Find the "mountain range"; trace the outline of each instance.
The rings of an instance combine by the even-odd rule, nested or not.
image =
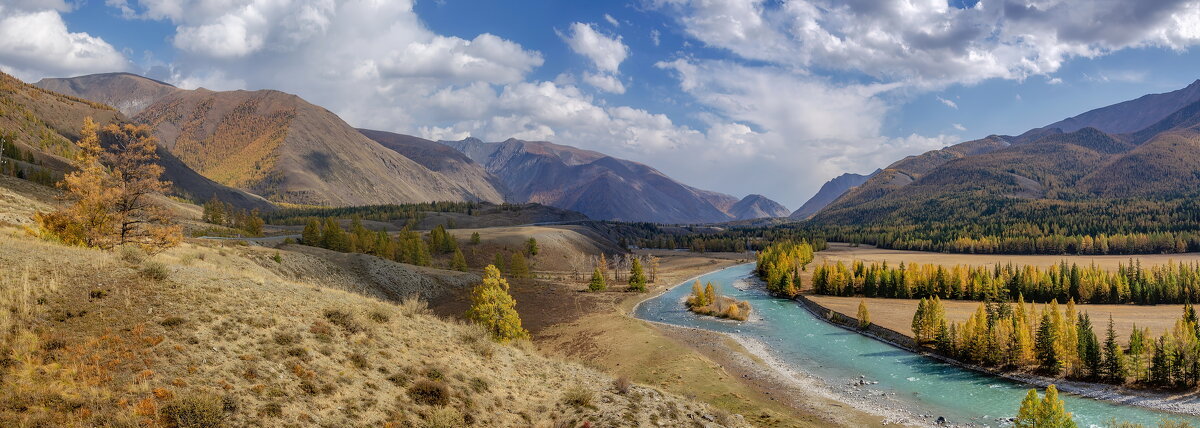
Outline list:
[[[902,159],[884,168],[858,186],[850,188],[814,216],[810,222],[819,225],[916,225],[963,220],[977,221],[987,215],[1022,219],[1039,210],[1052,209],[1056,217],[1082,216],[1085,208],[1111,211],[1143,203],[1157,203],[1195,196],[1200,188],[1200,79],[1185,88],[1168,93],[1151,95],[1094,110],[1015,136],[993,135]]]
[[[269,210],[270,203],[337,206],[434,201],[532,202],[578,211],[594,219],[667,223],[708,223],[764,217],[787,217],[788,209],[758,194],[740,198],[687,186],[646,165],[564,145],[511,139],[500,143],[485,143],[476,139],[436,142],[404,134],[353,128],[335,114],[297,96],[273,90],[233,91],[187,90],[129,73],[111,73],[60,79],[48,78],[35,83],[40,90],[57,94],[104,111],[107,117],[149,125],[162,144],[163,157],[180,192],[204,200],[214,195],[233,204]],[[62,127],[79,128],[68,120]]]

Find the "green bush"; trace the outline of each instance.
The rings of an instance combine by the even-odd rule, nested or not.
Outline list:
[[[434,406],[446,406],[449,402],[450,393],[447,386],[443,383],[439,381],[429,380],[420,380],[411,386],[407,391],[408,395],[415,403]]]
[[[164,405],[161,412],[165,425],[169,427],[182,428],[209,428],[220,427],[224,425],[225,411],[225,404],[221,398],[210,394],[189,394],[177,398]]]

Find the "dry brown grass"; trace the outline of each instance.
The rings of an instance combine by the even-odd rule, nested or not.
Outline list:
[[[282,277],[256,260],[274,249],[189,243],[144,262],[162,263],[171,272],[163,279],[152,279],[112,254],[53,245],[19,235],[0,234],[0,299],[3,331],[22,330],[21,335],[6,335],[2,345],[19,363],[4,368],[0,426],[46,425],[199,426],[220,422],[228,426],[395,426],[528,426],[549,423],[602,426],[667,424],[684,425],[715,413],[705,405],[635,384],[626,395],[613,390],[613,378],[595,370],[542,357],[527,343],[504,347],[491,342],[476,326],[446,321],[429,314],[427,305],[413,298],[394,304],[320,286],[320,278]],[[432,384],[440,386],[436,400],[409,393],[414,386]],[[564,397],[564,391],[585,391],[593,397],[584,405]],[[649,397],[672,406],[640,406]]]

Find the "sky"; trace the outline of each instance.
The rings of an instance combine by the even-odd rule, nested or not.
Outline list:
[[[26,81],[116,71],[139,73],[185,88],[283,90],[333,111],[352,125],[450,141],[472,136],[491,142],[514,138],[572,145],[647,164],[688,185],[735,195],[762,194],[795,210],[827,180],[845,172],[868,173],[903,157],[994,134],[1014,135],[1095,108],[1144,95],[1183,88],[1200,77],[1200,0],[904,0],[631,0],[627,1],[297,0],[0,0],[0,69]]]

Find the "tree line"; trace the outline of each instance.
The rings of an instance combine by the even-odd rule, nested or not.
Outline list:
[[[346,207],[315,207],[287,208],[265,214],[264,219],[268,224],[287,225],[305,225],[311,220],[321,220],[326,218],[345,219],[358,218],[362,220],[368,220],[384,222],[399,220],[419,220],[424,219],[427,212],[457,213],[473,215],[475,211],[481,208],[481,202],[430,202],[399,204],[390,204]]]
[[[202,204],[202,221],[211,224],[228,227],[240,230],[251,236],[262,236],[265,221],[257,209],[249,210],[239,209],[230,204],[223,202],[214,195],[210,200]]]
[[[1128,339],[1128,348],[1120,345],[1110,316],[1103,331],[1103,340],[1096,332],[1095,324],[1086,312],[1078,313],[1074,300],[1069,300],[1064,309],[1054,300],[1038,311],[1020,295],[1015,303],[1001,302],[983,302],[965,323],[947,322],[942,301],[936,296],[920,300],[912,321],[913,337],[920,346],[927,346],[938,353],[967,363],[1003,369],[1035,369],[1044,375],[1122,385],[1130,382],[1155,387],[1193,387],[1200,384],[1200,330],[1195,309],[1190,305],[1185,305],[1183,314],[1174,327],[1155,339],[1147,328],[1134,327]]]
[[[1115,271],[1102,269],[1094,265],[1084,266],[1063,261],[1047,268],[1001,264],[990,266],[907,264],[867,263],[855,261],[848,265],[842,262],[814,266],[812,284],[814,293],[827,295],[896,298],[918,298],[937,297],[945,299],[1013,301],[1020,295],[1039,301],[1073,301],[1096,304],[1179,304],[1200,300],[1200,263],[1172,263],[1144,268],[1138,260],[1131,260],[1128,264],[1121,263]]]
[[[795,297],[802,288],[800,273],[807,269],[807,265],[813,260],[814,252],[824,248],[824,242],[818,243],[817,247],[807,242],[801,241],[783,241],[769,245],[757,253],[756,275],[766,283],[767,291],[773,294],[789,298]]]

